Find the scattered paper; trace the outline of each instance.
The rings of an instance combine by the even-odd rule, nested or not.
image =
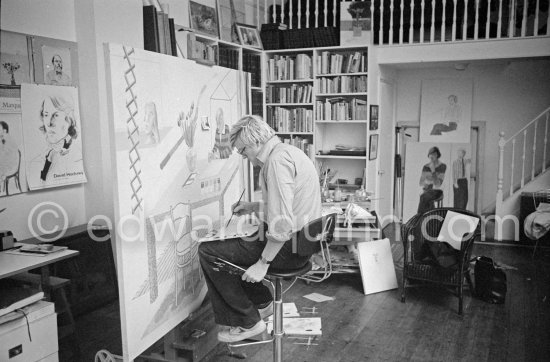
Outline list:
[[[289,318],[283,320],[283,330],[287,336],[293,335],[297,336],[306,335],[322,335],[321,318],[317,317],[312,318]],[[273,323],[268,321],[267,326],[267,332],[270,333],[273,329]]]
[[[304,298],[306,298],[316,302],[322,302],[334,300],[336,298],[332,297],[326,296],[319,293],[310,293],[312,294],[305,295]]]
[[[283,303],[283,318],[298,317],[300,316],[296,307],[295,303]],[[270,322],[273,320],[273,316],[269,316],[268,318],[268,322]]]

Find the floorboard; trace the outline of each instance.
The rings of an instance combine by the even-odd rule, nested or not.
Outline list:
[[[506,267],[508,293],[505,304],[495,305],[473,298],[469,290],[465,290],[464,316],[457,315],[458,299],[444,289],[425,287],[407,289],[407,301],[401,304],[399,289],[368,295],[363,294],[361,278],[358,274],[332,276],[322,283],[308,283],[298,281],[284,296],[285,302],[294,302],[300,312],[305,307],[316,307],[318,314],[314,315],[322,318],[323,335],[312,341],[319,346],[297,345],[297,340],[286,338],[284,344],[284,361],[339,362],[384,361],[546,361],[550,352],[550,249],[539,247],[533,259],[532,248],[475,244],[473,254],[488,256]],[[118,301],[78,318],[76,321],[82,356],[78,361],[92,361],[97,350],[106,349],[117,355],[122,354]],[[247,354],[246,361],[259,362],[272,361],[271,345],[243,347],[238,351]],[[239,360],[229,356],[223,343],[219,345],[200,362],[235,362]],[[67,342],[60,341],[60,361],[76,361]],[[317,303],[302,296],[314,292],[333,297],[333,301]],[[399,250],[395,250],[394,259],[400,285]],[[394,244],[392,250],[399,248]]]

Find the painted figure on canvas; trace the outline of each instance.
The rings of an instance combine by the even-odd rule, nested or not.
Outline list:
[[[0,121],[0,193],[5,192],[4,188],[5,178],[13,174],[17,171],[19,164],[19,150],[17,145],[11,138],[9,134],[9,126],[5,121]]]
[[[433,127],[430,135],[442,135],[443,133],[455,131],[460,123],[462,116],[462,112],[461,107],[458,103],[458,98],[455,94],[448,95],[448,103],[442,111],[442,123],[436,123]]]
[[[147,102],[144,107],[144,112],[145,114],[140,129],[140,134],[143,141],[145,145],[154,145],[160,143],[160,138],[158,122],[158,115],[156,105],[154,102]]]
[[[428,152],[428,158],[431,161],[423,166],[419,184],[422,189],[418,206],[417,213],[421,214],[433,208],[434,201],[443,197],[443,190],[441,189],[446,170],[446,164],[440,161],[441,153],[438,147],[432,147]]]
[[[227,159],[231,155],[233,151],[231,146],[230,137],[230,131],[229,126],[225,124],[223,109],[218,107],[216,114],[216,123],[217,127],[215,133],[215,140],[214,146],[212,152],[214,158],[223,159]]]
[[[469,165],[470,167],[471,160],[465,158],[466,154],[466,150],[464,148],[460,148],[457,152],[457,158],[453,162],[452,167],[453,189],[454,198],[453,207],[461,209],[466,209],[468,201],[468,181],[467,172]]]
[[[239,216],[255,214],[264,222],[264,226],[252,237],[246,239],[236,238],[201,243],[199,247],[200,262],[210,294],[216,323],[227,327],[218,331],[218,340],[224,342],[236,342],[261,333],[267,328],[262,319],[271,314],[273,308],[271,290],[261,283],[270,266],[279,269],[298,268],[306,264],[310,257],[292,253],[292,243],[291,236],[309,222],[321,217],[321,206],[320,187],[316,170],[311,160],[298,148],[281,142],[272,128],[258,116],[244,116],[232,127],[230,135],[231,144],[243,158],[260,168],[260,180],[263,202],[251,202],[239,201],[232,206],[232,212]],[[247,268],[242,276],[220,270],[217,264],[219,258]]]
[[[47,72],[46,75],[45,83],[49,85],[59,85],[64,86],[71,85],[71,80],[70,76],[63,72],[63,61],[62,57],[58,54],[54,54],[51,59],[52,69]]]

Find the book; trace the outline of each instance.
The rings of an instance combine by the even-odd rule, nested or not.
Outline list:
[[[6,253],[18,255],[44,256],[65,250],[69,248],[66,246],[60,246],[40,244],[36,245],[37,244],[32,244],[16,243],[16,245],[13,249],[5,251]]]
[[[169,18],[169,28],[171,47],[171,55],[178,57],[177,51],[177,48],[175,32],[175,25],[174,20],[173,18]]]
[[[159,42],[158,23],[158,17],[156,8],[153,5],[143,6],[143,19],[144,41],[144,49],[150,51],[159,52],[160,48]]]

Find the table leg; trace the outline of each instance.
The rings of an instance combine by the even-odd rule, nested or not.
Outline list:
[[[50,285],[50,273],[49,268],[47,265],[41,267],[41,280],[40,287],[44,294],[46,300],[49,301],[51,300],[51,296],[50,294],[51,290]]]

